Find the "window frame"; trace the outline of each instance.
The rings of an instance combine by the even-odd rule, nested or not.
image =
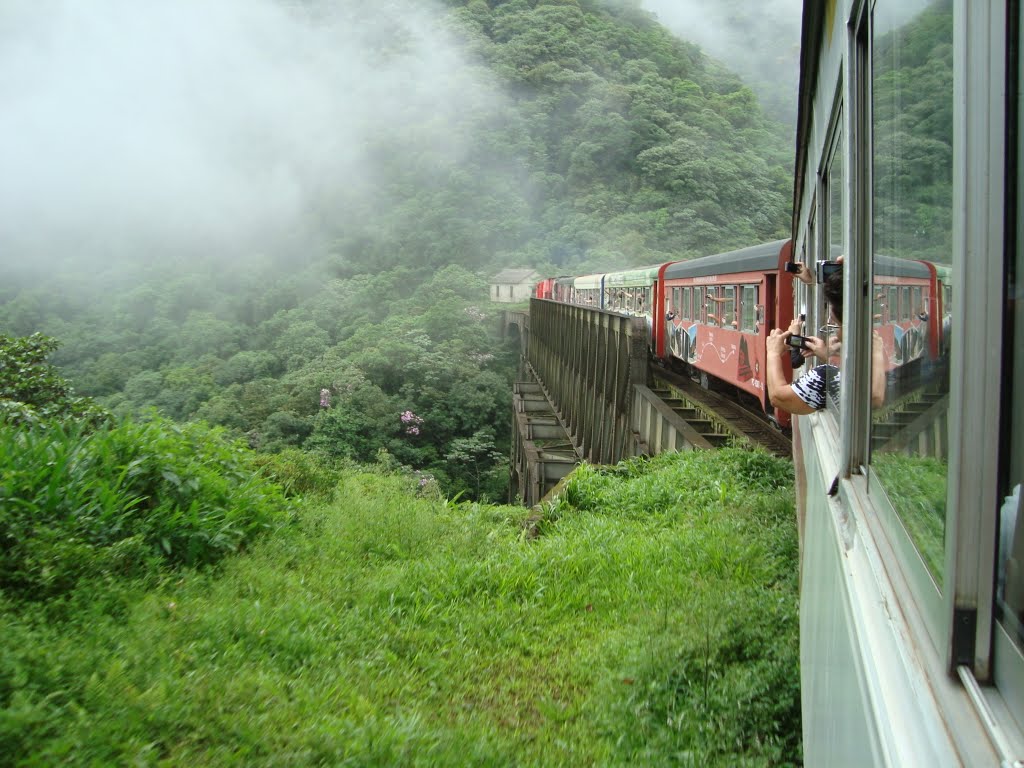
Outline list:
[[[740,305],[740,331],[744,333],[756,334],[758,325],[756,308],[759,303],[760,286],[757,284],[745,284],[740,287],[741,298]],[[750,322],[748,323],[748,313]]]

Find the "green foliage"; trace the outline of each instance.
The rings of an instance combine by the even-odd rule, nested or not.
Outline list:
[[[287,496],[302,497],[329,498],[333,493],[339,481],[339,471],[333,462],[328,461],[320,455],[291,448],[276,454],[261,453],[254,456],[252,464],[261,474],[280,486]]]
[[[38,600],[69,591],[81,578],[151,572],[157,562],[189,566],[213,563],[289,517],[281,490],[255,474],[248,451],[224,440],[220,432],[201,425],[177,426],[158,417],[147,423],[128,423],[91,430],[77,424],[17,427],[0,423],[0,584],[6,594]]]
[[[507,496],[509,469],[506,456],[495,449],[493,434],[486,430],[479,430],[468,438],[456,438],[451,441],[449,452],[444,456],[448,463],[448,473],[450,478],[471,494],[471,498],[499,501]]]
[[[877,251],[894,256],[950,263],[952,253],[954,64],[953,59],[953,9],[949,4],[934,3],[902,26],[877,37],[873,58],[874,84],[875,200],[874,226]]]
[[[569,485],[602,483],[608,503],[585,510],[568,507],[535,538],[523,532],[529,509],[434,501],[416,496],[404,475],[345,472],[331,506],[306,507],[297,524],[280,530],[214,571],[182,572],[146,590],[130,580],[80,586],[57,621],[49,605],[0,602],[0,749],[12,765],[166,764],[171,765],[451,765],[792,765],[800,763],[796,611],[796,533],[788,471],[783,461],[728,452],[676,455],[599,472],[586,467]],[[617,514],[614,504],[636,495],[630,515]],[[663,490],[676,485],[675,502]]]
[[[941,585],[943,580],[945,551],[944,550],[948,469],[944,462],[935,458],[877,451],[872,458],[872,467],[885,489],[887,497],[899,516],[934,579]]]
[[[20,338],[0,335],[0,419],[16,423],[32,423],[48,419],[68,419],[89,423],[98,423],[106,417],[106,413],[89,399],[76,397],[70,385],[45,359],[59,347],[58,341],[36,332],[30,336]]]
[[[666,631],[653,635],[650,643],[633,650],[627,658],[628,695],[615,703],[603,730],[617,734],[631,764],[660,764],[668,754],[676,764],[729,766],[739,764],[796,765],[800,762],[800,710],[797,593],[798,553],[793,521],[791,464],[759,451],[725,449],[711,453],[694,453],[628,461],[611,468],[582,467],[576,470],[545,518],[562,522],[584,513],[648,522],[652,513],[688,531],[679,544],[692,581],[684,588],[691,611],[687,625],[676,634]]]

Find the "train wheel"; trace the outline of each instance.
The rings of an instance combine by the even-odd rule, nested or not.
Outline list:
[[[710,387],[710,383],[708,375],[705,371],[701,371],[699,376],[700,386],[707,391]]]

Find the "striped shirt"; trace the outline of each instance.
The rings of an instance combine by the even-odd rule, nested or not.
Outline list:
[[[804,373],[792,383],[792,388],[799,398],[816,410],[824,409],[826,405],[826,391],[830,395],[834,402],[838,401],[839,393],[839,369],[834,365],[822,364]]]

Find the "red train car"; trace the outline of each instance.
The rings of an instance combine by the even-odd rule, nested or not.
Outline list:
[[[944,298],[936,267],[929,262],[891,258],[875,254],[873,317],[874,330],[882,337],[889,371],[908,366],[918,360],[935,360],[940,356],[943,345]]]
[[[535,288],[534,293],[535,298],[542,299],[553,299],[554,286],[557,278],[547,278],[538,282]]]
[[[766,390],[765,341],[772,327],[787,328],[793,319],[793,275],[785,270],[785,263],[791,259],[792,246],[789,240],[781,240],[694,260],[668,263],[661,268],[656,291],[656,306],[665,307],[664,321],[655,333],[655,353],[665,360],[675,360],[699,372],[704,384],[712,376],[754,396],[767,413],[772,413]],[[788,415],[776,410],[774,414],[780,424],[789,424]]]
[[[606,282],[626,284],[651,298],[650,348],[653,356],[668,365],[675,364],[700,377],[702,385],[716,379],[752,396],[783,427],[790,423],[790,415],[771,407],[766,390],[766,338],[773,328],[787,329],[794,318],[794,276],[784,268],[792,258],[792,241],[779,240],[737,250],[687,261],[672,261],[653,267],[579,278],[563,277],[546,279],[537,285],[537,297],[572,303],[580,290],[572,288],[582,280],[588,287]],[[875,327],[883,339],[890,372],[921,360],[936,360],[948,346],[943,336],[948,289],[943,283],[944,271],[927,262],[875,256]],[[608,291],[597,290],[591,300],[601,300],[601,308],[618,310],[614,302],[606,303]]]

